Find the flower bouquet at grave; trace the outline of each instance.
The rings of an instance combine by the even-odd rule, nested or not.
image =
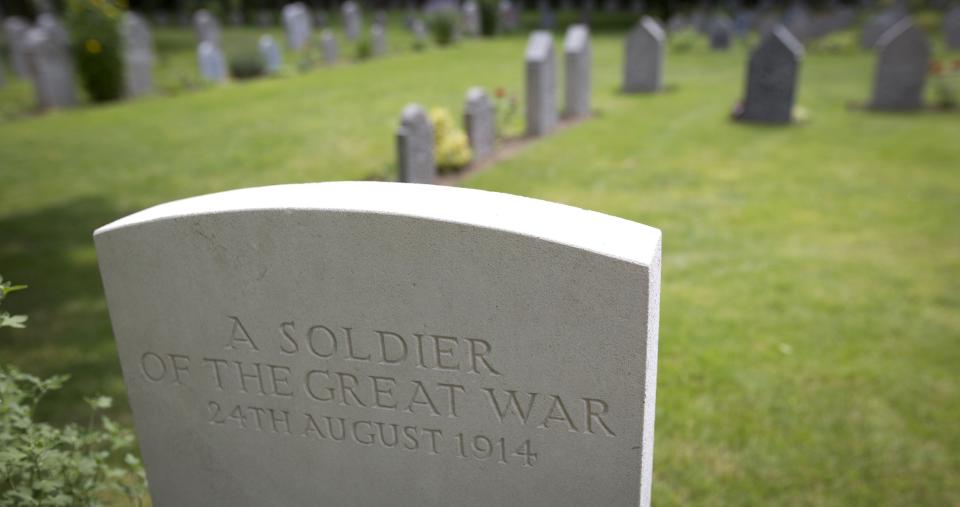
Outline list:
[[[434,129],[435,143],[435,153],[436,163],[440,172],[455,172],[469,164],[472,158],[472,153],[466,133],[455,125],[452,116],[448,110],[444,108],[435,107],[430,110],[429,117]]]
[[[519,117],[516,114],[519,109],[519,101],[516,96],[502,87],[495,88],[493,100],[496,114],[497,130],[496,130],[501,137],[505,137],[511,133],[517,133],[521,132],[523,127],[518,121]]]
[[[960,99],[958,99],[958,89],[960,89],[960,58],[951,63],[944,60],[934,60],[930,63],[929,72],[933,81],[935,93],[935,103],[936,107],[946,110],[956,109],[960,103]]]

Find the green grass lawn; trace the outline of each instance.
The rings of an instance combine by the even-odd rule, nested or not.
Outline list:
[[[727,113],[741,94],[746,50],[712,55],[701,46],[668,55],[667,78],[671,91],[651,97],[618,94],[621,38],[605,35],[594,38],[594,118],[530,145],[518,154],[464,180],[463,185],[553,200],[605,212],[659,227],[664,233],[663,282],[654,496],[657,505],[959,505],[960,495],[960,114],[877,114],[847,109],[848,102],[867,98],[873,58],[860,52],[809,54],[802,65],[799,101],[811,114],[806,124],[779,129],[730,123]],[[43,416],[59,421],[84,417],[83,396],[99,392],[118,397],[117,416],[126,417],[127,407],[91,239],[93,229],[131,212],[172,199],[240,187],[285,183],[369,178],[393,174],[393,130],[403,105],[411,101],[450,108],[458,118],[465,90],[473,84],[521,93],[523,38],[516,37],[396,56],[255,82],[177,91],[177,95],[0,122],[0,273],[31,288],[10,298],[10,311],[31,315],[28,330],[3,330],[0,360],[39,374],[70,372],[74,379],[43,407]],[[160,82],[195,72],[190,34],[171,30],[157,34],[167,52]],[[255,30],[228,32],[233,40],[255,41]]]

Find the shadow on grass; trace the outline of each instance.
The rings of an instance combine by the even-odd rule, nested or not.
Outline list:
[[[12,295],[4,304],[6,311],[30,316],[26,329],[5,329],[0,332],[0,363],[14,365],[25,371],[42,376],[64,373],[72,376],[63,390],[51,394],[39,407],[39,417],[57,422],[83,420],[88,414],[83,398],[99,393],[115,397],[115,415],[125,416],[128,409],[94,251],[92,233],[94,229],[128,213],[118,210],[102,198],[87,197],[26,213],[1,218],[0,274],[11,281],[28,285],[29,289]]]

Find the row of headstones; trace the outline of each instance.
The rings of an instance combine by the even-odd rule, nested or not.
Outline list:
[[[558,119],[555,98],[556,84],[555,80],[556,68],[552,33],[545,31],[531,33],[525,53],[526,106],[526,131],[529,138],[541,137],[555,129]],[[424,108],[416,103],[404,107],[396,134],[397,164],[400,182],[434,183],[437,173],[434,155],[434,132]],[[564,42],[565,64],[565,101],[564,116],[571,119],[582,118],[590,115],[591,67],[590,31],[583,25],[572,25],[567,30]],[[473,87],[467,93],[464,111],[464,125],[475,163],[491,156],[495,150],[496,132],[495,107],[486,93],[481,87]]]
[[[19,77],[30,80],[34,88],[38,106],[43,109],[54,107],[69,107],[75,105],[77,101],[74,67],[70,50],[70,36],[63,24],[51,14],[43,14],[38,17],[35,25],[31,27],[25,19],[15,16],[6,18],[3,22],[3,29],[10,53],[13,70]],[[123,48],[124,78],[125,89],[127,97],[136,97],[150,92],[153,87],[152,68],[154,60],[153,43],[149,28],[143,18],[131,12],[124,14],[120,26]]]
[[[863,49],[880,49],[883,37],[895,26],[909,17],[909,12],[902,4],[897,3],[889,8],[870,17],[865,23],[861,32],[860,43]],[[960,3],[947,10],[943,18],[942,30],[946,48],[950,50],[960,50]]]

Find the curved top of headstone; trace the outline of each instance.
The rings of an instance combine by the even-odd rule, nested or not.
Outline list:
[[[574,52],[579,51],[587,45],[589,37],[589,28],[583,24],[576,24],[570,26],[566,32],[564,45],[566,51]]]
[[[306,210],[351,213],[367,213],[416,218],[486,228],[531,237],[588,251],[630,263],[648,266],[656,260],[662,235],[659,229],[613,216],[565,205],[507,194],[462,188],[402,183],[367,182],[329,182],[320,183],[281,185],[243,189],[205,195],[162,204],[131,215],[97,229],[93,236],[104,236],[149,223],[181,219],[185,217],[271,210]]]
[[[211,13],[205,9],[199,9],[193,13],[193,18],[195,23],[206,22],[212,21],[213,17]]]
[[[271,47],[275,46],[275,41],[270,34],[262,34],[258,40],[259,47],[263,48],[266,47]]]
[[[478,86],[473,87],[469,88],[466,94],[466,100],[469,105],[476,104],[485,103],[490,99],[486,92],[483,88]]]
[[[543,30],[538,30],[531,33],[525,53],[526,60],[531,61],[538,61],[546,59],[552,50],[553,43],[552,35],[549,31]]]
[[[666,35],[663,29],[655,19],[649,16],[643,16],[634,28],[634,32],[646,35],[658,41],[663,41],[666,39]]]
[[[152,35],[148,24],[144,18],[135,12],[127,11],[123,16],[121,22],[121,30],[127,50],[151,50],[152,42]]]
[[[785,50],[791,53],[798,59],[804,55],[804,46],[792,33],[789,29],[778,23],[763,40],[757,50],[758,52],[763,51],[776,51]]]
[[[46,30],[40,27],[35,27],[27,30],[24,39],[24,46],[26,50],[30,52],[39,50],[42,48],[49,48],[53,41],[53,35]]]
[[[27,20],[19,16],[9,16],[3,20],[3,26],[6,31],[11,32],[24,32],[29,28],[29,24]]]
[[[896,45],[903,45],[914,44],[920,47],[928,47],[929,44],[923,31],[914,24],[910,17],[904,17],[897,22],[881,35],[876,44],[876,48],[882,52],[887,48]]]

